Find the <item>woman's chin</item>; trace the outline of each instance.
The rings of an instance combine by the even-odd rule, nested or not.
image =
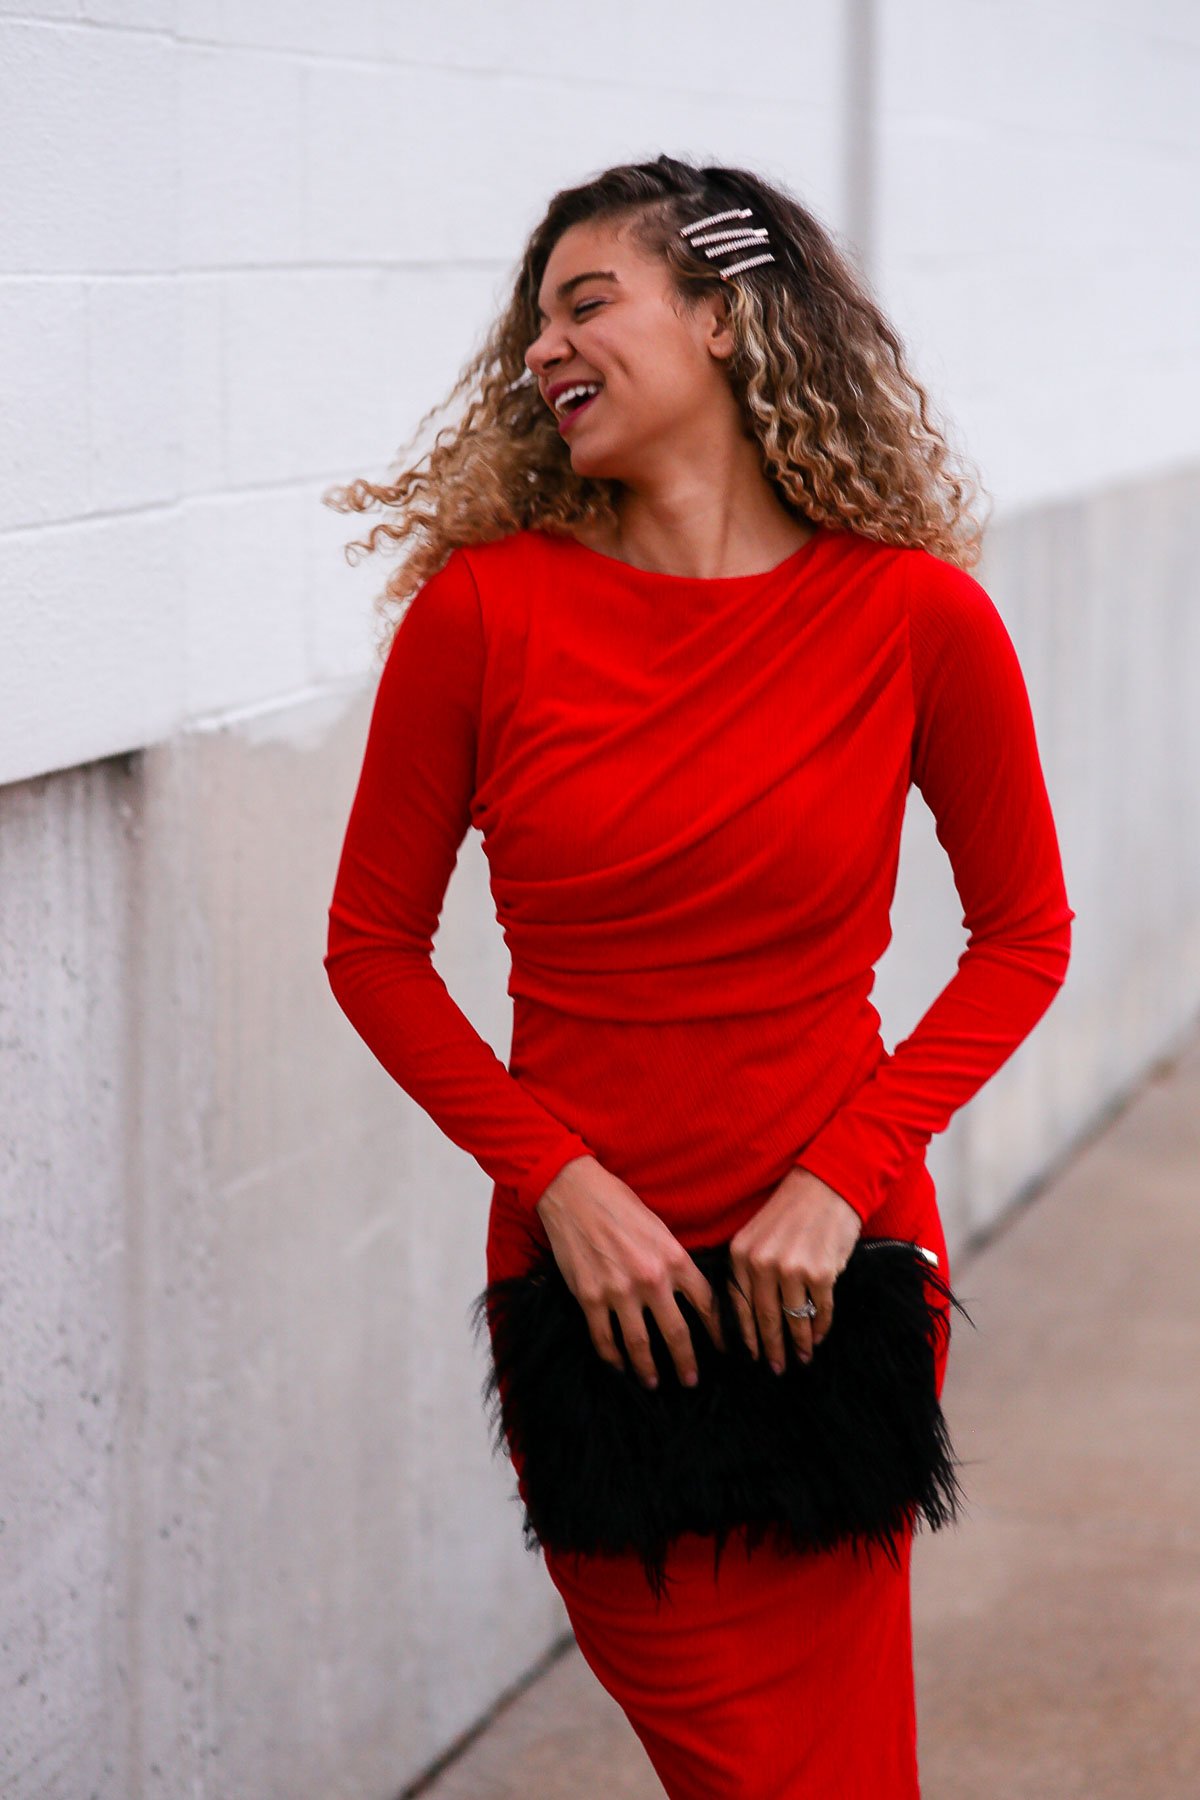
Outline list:
[[[621,480],[628,461],[613,446],[592,445],[582,441],[568,445],[572,469],[576,475],[594,479]]]

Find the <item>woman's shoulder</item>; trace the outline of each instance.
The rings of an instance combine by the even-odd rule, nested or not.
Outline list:
[[[440,579],[451,582],[462,591],[461,607],[467,606],[467,589],[485,642],[490,647],[524,633],[533,613],[539,609],[542,597],[559,587],[555,545],[549,536],[534,528],[521,528],[492,538],[476,540],[456,545],[443,564]]]
[[[948,707],[955,695],[967,714],[991,706],[997,694],[1019,695],[1025,692],[1024,675],[1014,639],[1001,610],[986,585],[970,571],[922,548],[904,549],[905,571],[904,590],[913,685],[918,713]]]
[[[996,610],[994,601],[981,581],[967,569],[923,547],[913,546],[899,550],[898,566],[909,613],[932,623],[939,620],[951,624],[957,619],[964,622]]]
[[[894,550],[889,565],[906,622],[915,667],[921,669],[956,660],[1006,660],[1012,655],[1012,641],[1000,607],[980,578],[965,568],[921,546],[906,546]]]
[[[522,527],[490,539],[470,542],[459,546],[454,555],[461,557],[476,576],[494,580],[519,575],[527,571],[531,563],[542,560],[552,551],[554,541],[550,533],[537,528]]]

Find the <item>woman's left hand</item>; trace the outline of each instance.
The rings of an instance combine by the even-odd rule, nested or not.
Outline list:
[[[784,1327],[789,1328],[798,1356],[806,1363],[832,1326],[834,1284],[848,1260],[863,1227],[860,1215],[843,1197],[807,1169],[791,1168],[772,1196],[730,1241],[730,1257],[736,1283],[729,1288],[747,1346],[757,1360],[756,1323],[768,1361],[778,1374],[785,1368]],[[809,1292],[818,1310],[813,1318],[787,1317],[781,1306],[802,1307]]]

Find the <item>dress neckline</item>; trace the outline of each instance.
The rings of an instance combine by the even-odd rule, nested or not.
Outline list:
[[[591,547],[568,532],[542,533],[557,541],[564,542],[577,551],[629,577],[655,584],[667,584],[681,589],[712,588],[730,589],[765,581],[791,571],[792,567],[802,563],[828,534],[822,525],[814,523],[811,536],[770,569],[738,575],[719,577],[701,577],[644,569]]]

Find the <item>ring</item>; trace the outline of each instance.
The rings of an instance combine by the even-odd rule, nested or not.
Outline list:
[[[801,1308],[792,1308],[782,1305],[782,1311],[790,1317],[801,1318],[811,1318],[816,1316],[817,1308],[810,1296]]]

